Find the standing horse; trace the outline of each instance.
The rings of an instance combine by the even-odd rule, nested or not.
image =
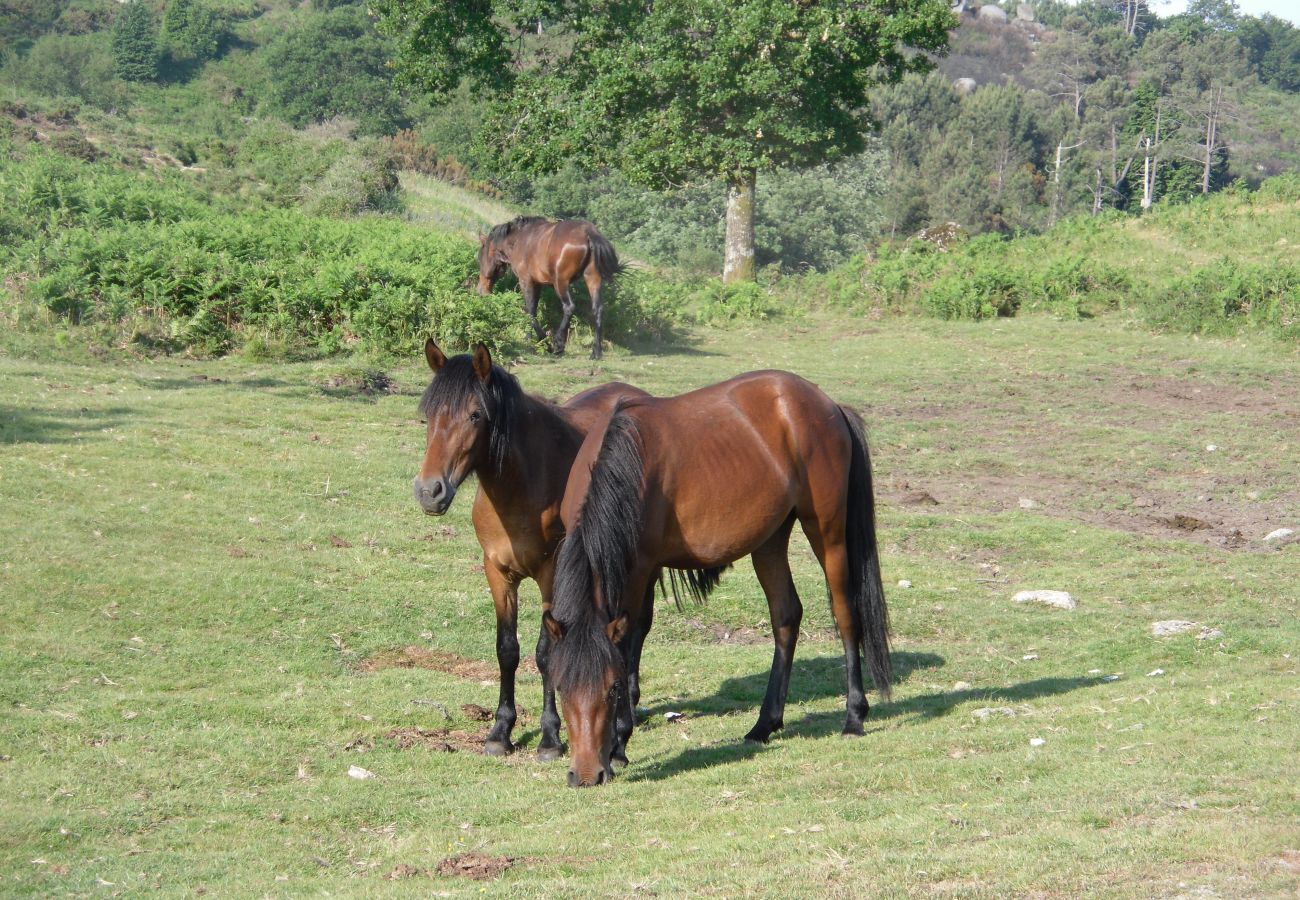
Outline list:
[[[487,295],[508,266],[516,273],[524,300],[524,306],[538,341],[546,339],[536,314],[541,288],[547,284],[553,287],[562,304],[562,317],[552,339],[552,352],[564,354],[570,322],[575,306],[570,291],[571,284],[581,276],[586,283],[591,300],[594,338],[592,359],[602,357],[603,285],[623,270],[613,247],[590,222],[579,220],[549,221],[543,217],[520,217],[494,227],[480,239],[478,294]]]
[[[880,577],[869,454],[859,417],[798,376],[781,372],[754,372],[671,399],[642,398],[620,401],[604,423],[592,427],[574,463],[560,510],[567,534],[558,553],[552,606],[542,620],[553,639],[549,667],[553,685],[558,687],[572,754],[570,786],[601,784],[612,774],[611,757],[632,732],[629,699],[623,688],[630,628],[640,615],[647,582],[660,566],[693,570],[694,584],[704,592],[714,585],[721,568],[749,554],[769,605],[775,648],[766,694],[756,724],[745,738],[763,743],[781,727],[802,608],[788,565],[788,541],[797,519],[826,575],[832,610],[846,658],[847,693],[845,735],[861,735],[869,707],[863,690],[861,654],[865,652],[875,686],[887,698],[891,681],[886,604]]]
[[[646,396],[643,391],[617,382],[584,391],[561,406],[525,394],[514,377],[492,363],[488,350],[480,343],[473,354],[447,358],[431,339],[425,345],[426,360],[434,375],[419,405],[428,425],[424,460],[414,484],[415,497],[428,515],[442,515],[447,511],[461,482],[473,471],[478,473],[479,488],[472,510],[473,524],[484,554],[483,566],[494,601],[497,626],[496,648],[501,677],[498,709],[484,749],[491,756],[512,752],[511,733],[516,720],[515,677],[519,659],[517,623],[519,585],[524,578],[533,578],[540,587],[543,609],[550,608],[556,547],[563,532],[559,509],[569,471],[588,428],[623,399]],[[547,676],[548,631],[541,630],[536,658],[543,680],[544,702],[538,758],[555,759],[563,752],[554,692]],[[635,629],[644,637],[650,626],[650,608]],[[635,671],[640,650],[639,640],[628,657]]]

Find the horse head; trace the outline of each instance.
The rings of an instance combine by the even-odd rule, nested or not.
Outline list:
[[[459,486],[470,473],[499,454],[493,446],[508,414],[508,391],[514,383],[509,375],[493,367],[490,353],[483,344],[477,344],[472,356],[462,355],[449,359],[430,338],[425,345],[426,359],[434,376],[421,401],[421,411],[426,421],[426,449],[423,462],[414,483],[414,495],[427,515],[442,515],[447,511]]]
[[[478,258],[479,266],[479,277],[477,291],[480,296],[486,296],[492,289],[496,281],[503,275],[508,264],[508,259],[499,241],[490,234],[480,234],[480,246]]]
[[[601,614],[585,618],[566,627],[547,610],[543,615],[543,624],[552,642],[551,669],[560,690],[562,711],[568,734],[571,760],[567,783],[573,788],[602,785],[613,777],[612,758],[616,707],[625,697],[623,688],[626,675],[623,659],[617,645],[626,634],[628,623],[626,614],[610,620]]]

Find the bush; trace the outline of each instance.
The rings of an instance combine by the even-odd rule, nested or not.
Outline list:
[[[374,142],[356,147],[336,160],[320,178],[302,189],[302,207],[309,215],[338,216],[354,215],[365,212],[395,210],[399,201],[397,190],[399,186],[393,161],[382,143]]]
[[[69,97],[76,98],[100,109],[109,110],[125,106],[127,99],[126,85],[116,76],[113,54],[103,34],[87,35],[47,35],[37,40],[26,55],[12,60],[3,70],[4,79],[31,93],[49,98]]]
[[[157,30],[150,10],[143,0],[130,0],[115,20],[112,30],[112,50],[116,73],[125,81],[146,82],[154,80],[158,73],[158,59]]]
[[[272,103],[286,120],[299,127],[343,115],[356,120],[361,134],[383,135],[406,123],[400,96],[394,86],[392,72],[384,65],[389,53],[387,43],[374,29],[364,9],[357,6],[342,6],[325,13],[310,13],[301,26],[280,36],[265,49],[265,64],[275,76],[268,86]]]
[[[519,296],[505,292],[478,299],[462,287],[477,271],[475,246],[460,236],[416,231],[395,221],[375,218],[349,221],[312,217],[292,209],[235,216],[195,200],[179,183],[123,174],[43,153],[0,167],[0,229],[18,248],[4,267],[26,284],[25,298],[69,322],[112,329],[123,342],[143,332],[154,346],[206,355],[228,352],[253,339],[256,353],[280,346],[310,352],[329,352],[352,347],[385,353],[409,353],[429,333],[458,346],[481,340],[498,352],[514,352],[526,345]]]
[[[1148,322],[1161,328],[1204,334],[1232,334],[1247,324],[1267,330],[1282,338],[1300,338],[1300,266],[1283,266],[1242,264],[1225,259],[1178,279],[1143,303],[1142,310]]]

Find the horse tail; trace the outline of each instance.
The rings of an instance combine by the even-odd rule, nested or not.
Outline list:
[[[847,496],[846,539],[850,570],[853,613],[856,621],[860,644],[869,666],[873,682],[883,698],[888,699],[891,692],[892,670],[890,657],[888,616],[881,575],[875,519],[875,509],[870,457],[862,421],[856,412],[841,405],[840,410],[850,433],[852,447]]]
[[[689,596],[697,605],[703,605],[708,597],[719,584],[722,575],[728,567],[721,567],[698,569],[667,569],[669,587],[678,611],[683,609],[682,596]],[[661,572],[660,581],[662,590],[664,586]]]
[[[623,272],[626,268],[618,259],[615,249],[611,243],[592,226],[588,231],[588,239],[592,260],[602,280],[607,280]]]

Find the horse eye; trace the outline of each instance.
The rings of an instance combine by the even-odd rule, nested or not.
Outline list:
[[[477,423],[481,418],[481,413],[478,411],[473,411],[470,416],[470,421],[473,423]]]

